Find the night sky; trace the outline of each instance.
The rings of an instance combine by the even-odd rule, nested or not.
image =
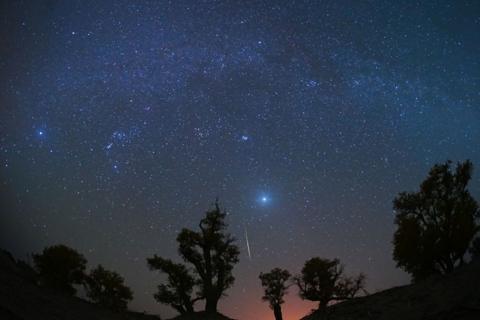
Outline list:
[[[476,168],[471,187],[472,195],[480,200],[480,1],[468,1],[128,1],[71,1],[0,1],[0,142],[1,216],[0,245],[22,259],[48,245],[64,243],[84,253],[92,267],[99,263],[122,274],[135,293],[131,308],[170,317],[176,312],[155,302],[152,296],[162,278],[148,269],[145,259],[155,253],[178,261],[176,235],[184,227],[195,227],[217,196],[228,212],[229,230],[237,237],[242,259],[233,271],[237,280],[220,305],[221,312],[239,319],[266,320],[274,316],[266,303],[262,303],[259,273],[278,266],[297,273],[306,259],[316,256],[341,259],[348,273],[366,272],[370,292],[409,282],[409,276],[394,266],[391,243],[394,231],[392,201],[399,191],[415,191],[435,162],[472,160]],[[300,301],[293,287],[284,306],[284,318],[292,320],[306,314],[315,304]],[[247,254],[245,231],[250,241],[251,259]]]

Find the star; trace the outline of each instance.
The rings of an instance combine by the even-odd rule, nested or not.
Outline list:
[[[262,205],[267,205],[270,201],[271,200],[269,196],[265,194],[263,194],[258,198],[258,202]]]

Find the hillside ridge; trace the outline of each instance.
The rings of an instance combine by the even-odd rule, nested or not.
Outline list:
[[[330,306],[325,312],[315,311],[311,314],[302,318],[301,320],[368,320],[440,320],[455,319],[461,320],[480,319],[480,261],[475,261],[461,267],[453,273],[448,275],[436,275],[418,283],[392,288],[363,297],[357,298]]]

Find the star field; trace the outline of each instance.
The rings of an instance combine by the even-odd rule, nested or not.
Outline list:
[[[251,3],[240,1],[3,1],[0,8],[0,169],[2,210],[0,244],[20,258],[54,243],[64,243],[84,253],[91,266],[100,263],[121,273],[135,293],[131,308],[173,317],[173,311],[155,302],[152,296],[161,277],[148,270],[145,259],[155,253],[177,260],[175,236],[184,227],[194,227],[217,196],[229,212],[228,221],[241,249],[241,261],[235,269],[236,282],[220,305],[221,312],[239,319],[269,319],[271,311],[262,301],[258,274],[277,266],[297,273],[306,259],[315,256],[341,259],[350,273],[364,271],[370,292],[405,283],[409,277],[395,267],[392,257],[393,216],[392,201],[398,192],[416,189],[434,162],[470,160],[480,169],[480,3],[476,1],[258,1]],[[313,305],[299,300],[292,288],[283,311],[287,320],[306,315]],[[479,199],[480,185],[476,172],[472,184],[472,195]],[[243,228],[247,228],[252,259],[247,254]]]

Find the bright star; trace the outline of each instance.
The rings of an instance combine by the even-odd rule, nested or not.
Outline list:
[[[249,137],[245,135],[242,135],[241,138],[242,141],[248,141],[249,139]]]
[[[258,200],[260,204],[265,205],[269,203],[271,199],[270,198],[269,196],[264,194],[265,195],[261,195],[258,199]]]

